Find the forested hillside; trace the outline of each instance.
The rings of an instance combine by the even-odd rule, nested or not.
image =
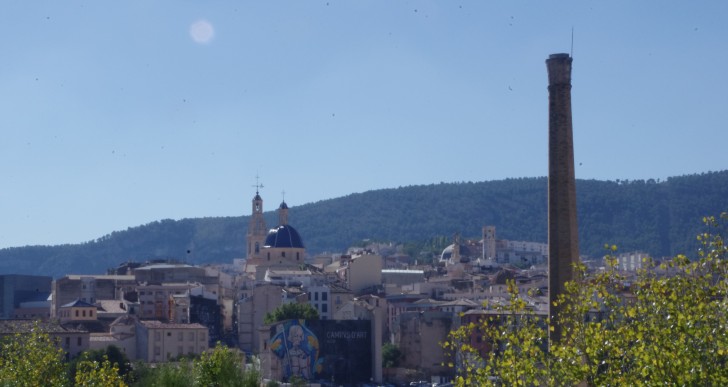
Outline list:
[[[463,237],[479,237],[482,225],[496,225],[498,239],[508,239],[547,242],[547,178],[522,178],[483,182],[446,183],[369,191],[290,208],[290,224],[299,230],[309,253],[338,252],[363,239],[400,242],[423,241],[436,236],[449,236],[459,232]],[[577,202],[581,252],[588,255],[600,257],[604,243],[617,244],[621,251],[642,250],[660,257],[696,249],[695,236],[702,228],[701,217],[728,210],[728,171],[669,178],[665,181],[611,181],[577,180]],[[159,221],[111,233],[96,240],[77,245],[16,247],[0,250],[0,273],[22,273],[60,276],[69,273],[100,273],[127,260],[143,261],[154,258],[175,258],[195,264],[230,261],[244,256],[248,216]],[[268,200],[265,204],[268,227],[274,227],[277,218],[274,212],[279,203]]]

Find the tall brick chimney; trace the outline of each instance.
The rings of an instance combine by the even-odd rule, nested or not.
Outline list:
[[[577,224],[575,179],[571,101],[571,77],[572,59],[567,53],[551,54],[546,61],[549,81],[549,158],[548,203],[549,281],[549,313],[554,329],[550,334],[550,342],[560,340],[563,325],[555,318],[561,308],[553,306],[553,303],[564,290],[565,282],[573,280],[574,266],[579,260],[579,250]]]

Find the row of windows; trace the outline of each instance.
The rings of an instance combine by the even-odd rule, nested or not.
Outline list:
[[[326,292],[321,292],[321,300],[323,301],[327,301],[328,299],[328,293]],[[313,293],[314,297],[313,300],[315,301],[319,301],[319,292],[315,292]]]
[[[154,331],[154,340],[157,341],[161,341],[162,332],[158,331]],[[184,332],[177,332],[177,340],[179,341],[183,341],[184,339]],[[190,341],[194,341],[195,339],[195,332],[188,332],[188,340]],[[204,341],[205,340],[205,336],[204,332],[200,332],[199,337],[200,341]],[[166,336],[170,337],[172,336],[172,332],[167,330],[166,335]]]
[[[87,312],[85,309],[80,311],[77,309],[73,312],[75,312],[75,317],[87,317]],[[64,310],[60,312],[62,318],[63,317],[71,317],[71,314],[69,310]],[[89,310],[88,311],[88,317],[94,317],[95,313],[93,309]]]

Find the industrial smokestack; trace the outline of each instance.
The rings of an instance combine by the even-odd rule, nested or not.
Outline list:
[[[571,78],[572,58],[567,54],[551,54],[546,61],[549,83],[549,160],[548,203],[549,283],[549,314],[554,330],[550,332],[550,341],[554,342],[560,339],[563,327],[557,316],[561,308],[553,306],[559,294],[564,293],[564,284],[574,279],[574,266],[579,260],[579,251],[576,206],[576,200],[571,101]]]

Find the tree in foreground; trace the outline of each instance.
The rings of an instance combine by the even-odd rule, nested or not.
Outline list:
[[[546,347],[548,322],[533,313],[521,299],[513,283],[508,287],[512,298],[507,306],[496,308],[496,315],[453,331],[445,347],[452,351],[459,374],[457,381],[459,385],[635,385],[728,385],[728,263],[725,258],[728,251],[721,234],[728,222],[728,214],[724,213],[718,218],[703,218],[708,231],[698,236],[701,247],[693,261],[681,255],[659,265],[646,261],[647,268],[639,271],[635,279],[627,279],[616,270],[616,261],[608,255],[606,271],[590,275],[583,266],[577,267],[576,280],[567,284],[565,294],[558,296],[563,311],[559,318],[565,325],[561,340]],[[485,352],[473,346],[470,337],[480,334],[489,345]]]
[[[218,343],[214,350],[205,352],[193,364],[194,385],[199,386],[218,386],[241,387],[255,387],[259,384],[260,378],[260,374],[256,366],[246,369],[245,358],[244,354],[239,350],[229,348]]]
[[[16,334],[11,337],[5,338],[0,345],[0,385],[5,386],[63,386],[67,384],[63,350],[55,346],[54,342],[47,333],[42,330],[36,322],[30,332]]]
[[[88,362],[100,366],[109,361],[111,367],[115,369],[119,377],[126,382],[129,383],[133,377],[133,375],[131,363],[125,353],[115,345],[109,345],[106,348],[86,351],[76,358],[70,361],[68,365],[69,380],[75,380],[79,367],[82,362]]]
[[[148,386],[153,387],[164,387],[168,386],[181,387],[192,387],[193,385],[191,361],[181,361],[176,363],[163,363],[152,367],[142,362],[135,363],[135,372],[136,376],[134,386],[144,387]]]
[[[283,304],[269,313],[268,312],[264,318],[264,324],[272,324],[276,322],[290,319],[319,320],[319,315],[317,310],[309,304],[305,303],[298,303],[294,302]]]
[[[216,347],[203,353],[197,358],[193,360],[182,360],[175,363],[165,363],[152,367],[139,365],[139,376],[135,385],[143,386],[166,387],[257,387],[261,381],[259,369],[255,362],[251,365],[246,365],[244,354],[238,350],[230,348],[218,343]]]
[[[108,358],[104,358],[100,361],[92,360],[81,360],[77,365],[74,379],[76,386],[109,387],[122,387],[127,386],[123,378],[119,373],[119,369],[116,363],[109,362]]]

